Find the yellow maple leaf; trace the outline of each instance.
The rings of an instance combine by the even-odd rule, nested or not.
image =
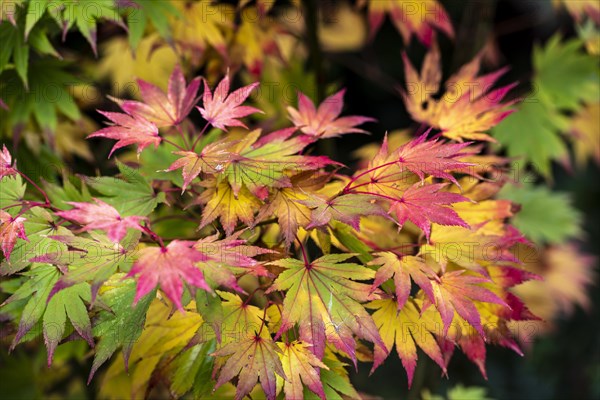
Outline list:
[[[152,375],[155,370],[160,364],[173,358],[188,344],[202,323],[202,318],[195,311],[195,303],[191,302],[183,313],[177,312],[172,315],[172,305],[156,298],[149,307],[143,332],[134,345],[129,360],[129,372],[125,371],[125,366],[120,357],[115,358],[104,377],[104,381],[100,388],[100,396],[107,399],[144,398]]]
[[[404,40],[405,44],[409,45],[412,35],[416,35],[419,40],[428,47],[431,43],[434,32],[434,27],[442,31],[447,35],[452,38],[454,37],[454,31],[450,20],[446,12],[439,2],[435,0],[368,0],[361,3],[367,2],[369,10],[370,36],[373,37],[380,27],[386,14],[389,14],[396,28],[401,34]]]
[[[127,91],[137,94],[138,90],[134,79],[142,79],[158,86],[165,90],[170,76],[178,59],[172,48],[166,45],[161,45],[156,49],[159,38],[158,34],[150,34],[141,40],[137,50],[133,53],[126,38],[115,38],[105,43],[101,48],[101,59],[98,65],[94,65],[92,73],[101,78],[109,78],[112,84],[113,94],[117,97],[124,97]]]
[[[171,18],[170,23],[175,42],[180,50],[191,60],[193,65],[199,65],[201,59],[204,55],[207,49],[211,47],[218,51],[224,58],[227,58],[227,37],[231,36],[235,17],[235,10],[233,6],[226,4],[214,4],[214,2],[207,0],[193,2],[177,1],[172,2],[177,9],[186,17],[182,20],[177,18]]]
[[[241,187],[237,196],[228,181],[224,180],[218,183],[213,179],[202,181],[201,185],[208,188],[200,195],[199,202],[206,204],[202,214],[201,227],[208,225],[218,217],[228,236],[232,233],[238,221],[242,221],[245,225],[253,225],[255,212],[261,207],[261,201],[256,197],[244,186]]]
[[[434,43],[425,57],[420,73],[413,67],[406,54],[403,55],[405,68],[406,89],[402,94],[407,108],[413,119],[440,130],[445,137],[460,141],[464,139],[494,141],[486,132],[514,111],[508,108],[517,100],[500,103],[506,95],[515,84],[508,85],[494,90],[490,90],[497,80],[505,73],[507,69],[501,69],[486,75],[478,76],[482,54],[477,56],[446,81],[444,94],[440,98],[434,97],[439,93],[442,74],[441,67],[441,58],[438,44]]]
[[[594,103],[586,106],[577,114],[573,118],[571,123],[570,132],[574,145],[574,149],[576,161],[579,166],[583,167],[590,158],[600,165],[600,123],[600,103]]]

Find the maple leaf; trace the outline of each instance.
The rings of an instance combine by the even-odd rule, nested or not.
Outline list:
[[[229,50],[229,54],[234,55],[240,54],[241,60],[253,77],[259,77],[265,64],[272,60],[284,61],[285,46],[281,44],[280,39],[290,35],[289,29],[286,28],[275,19],[261,17],[267,15],[265,9],[263,0],[259,0],[254,7],[248,7],[241,14],[241,23],[237,29],[232,42],[232,46]],[[249,15],[261,15],[259,24],[255,18]]]
[[[140,169],[130,167],[122,163],[117,160],[116,163],[121,176],[117,178],[113,176],[109,177],[85,177],[84,182],[105,197],[102,198],[113,206],[123,215],[147,216],[156,208],[159,203],[164,203],[166,198],[165,193],[160,191],[156,193],[151,184],[151,181],[142,174]]]
[[[393,299],[374,300],[366,306],[370,309],[374,309],[373,318],[378,328],[387,350],[380,358],[384,359],[388,356],[395,344],[396,350],[406,371],[410,389],[417,362],[417,346],[420,348],[446,372],[446,365],[442,356],[442,352],[434,335],[438,333],[438,325],[430,312],[420,313],[414,299],[408,300],[400,310]],[[375,352],[382,351],[375,347]]]
[[[458,226],[449,226],[433,225],[430,238],[430,242],[421,246],[419,254],[425,257],[433,257],[439,264],[444,271],[449,261],[463,268],[472,270],[486,276],[488,275],[485,266],[491,263],[500,263],[515,262],[515,256],[509,251],[512,246],[523,241],[523,237],[514,229],[505,228],[500,225],[500,231],[491,233],[486,232],[486,228],[495,226],[494,221],[482,223],[478,229],[474,228],[469,229]]]
[[[97,111],[106,117],[115,124],[88,135],[88,139],[98,137],[109,138],[117,141],[109,154],[109,159],[115,150],[129,145],[138,144],[137,154],[141,153],[147,146],[152,145],[157,148],[161,141],[157,126],[153,123],[140,116],[130,116],[129,114]]]
[[[573,142],[575,157],[577,165],[581,168],[585,167],[587,159],[591,159],[600,165],[600,128],[594,123],[600,119],[600,102],[587,105],[583,108],[573,117],[569,131],[569,135]]]
[[[205,120],[215,127],[227,131],[226,126],[236,126],[247,127],[238,119],[257,112],[261,113],[263,112],[251,106],[240,106],[250,94],[253,89],[260,84],[257,82],[243,87],[229,94],[230,84],[230,80],[227,74],[224,79],[219,83],[213,95],[205,80],[204,82],[203,107],[197,107]]]
[[[198,201],[204,205],[200,227],[204,227],[219,217],[219,219],[227,235],[231,235],[236,227],[238,220],[242,221],[245,225],[252,225],[254,220],[254,213],[261,207],[261,203],[244,185],[236,195],[230,184],[226,181],[222,181],[218,183],[214,180],[201,182],[209,188],[200,195]]]
[[[301,340],[312,345],[312,351],[319,359],[324,355],[325,339],[347,354],[356,363],[354,334],[360,338],[371,341],[377,346],[384,346],[372,318],[360,303],[372,298],[370,285],[352,281],[355,280],[366,280],[374,277],[375,272],[358,264],[342,262],[354,256],[352,254],[329,254],[309,263],[294,259],[283,259],[269,263],[286,269],[277,278],[267,292],[280,291],[287,291],[283,304],[283,313],[278,336],[298,323]]]
[[[13,167],[12,162],[12,158],[8,150],[4,144],[3,148],[0,154],[0,180],[6,176],[12,176],[17,174],[17,171]]]
[[[512,84],[490,91],[491,87],[507,70],[506,68],[478,77],[477,76],[481,60],[481,55],[477,56],[447,80],[445,85],[446,91],[439,99],[433,96],[438,93],[441,79],[440,54],[438,46],[434,44],[426,56],[419,74],[411,64],[406,54],[403,54],[407,91],[401,91],[406,106],[413,119],[440,130],[445,137],[460,141],[467,139],[493,141],[485,132],[500,122],[515,110],[507,109],[519,99],[501,103],[506,94],[517,84]]]
[[[281,359],[283,370],[288,380],[285,380],[283,389],[287,399],[303,399],[303,384],[322,399],[326,399],[319,373],[319,367],[329,371],[329,368],[310,351],[310,346],[300,341],[286,343],[278,342],[277,344],[281,350]]]
[[[13,218],[9,213],[3,210],[0,210],[0,238],[1,248],[6,260],[9,260],[11,253],[14,248],[18,238],[28,241],[23,223],[27,220],[23,217]]]
[[[234,143],[229,140],[223,140],[209,144],[202,149],[200,153],[188,151],[180,151],[172,153],[183,157],[170,164],[172,165],[164,172],[174,171],[181,168],[184,182],[182,189],[185,190],[196,177],[202,173],[216,174],[222,172],[232,158],[231,148]]]
[[[381,265],[376,273],[373,285],[373,290],[389,279],[393,277],[395,288],[397,304],[399,310],[403,307],[408,299],[411,291],[411,278],[423,290],[425,294],[432,302],[435,301],[431,281],[437,279],[436,273],[422,258],[413,256],[404,256],[400,257],[392,252],[382,252],[374,254],[378,256],[368,264],[373,265]]]
[[[491,291],[479,285],[490,282],[489,279],[472,275],[467,275],[464,270],[459,270],[445,273],[440,277],[439,281],[432,281],[435,300],[435,305],[441,317],[444,327],[444,335],[446,335],[454,317],[455,312],[472,326],[483,338],[485,335],[481,322],[480,314],[476,306],[473,302],[477,301],[497,304],[502,306],[509,307],[504,301]],[[427,309],[432,303],[429,299],[425,298],[423,305],[423,309]]]
[[[261,210],[257,216],[255,222],[259,222],[266,219],[276,216],[286,245],[289,246],[294,240],[299,227],[305,227],[311,223],[311,209],[301,201],[308,200],[310,193],[322,188],[325,183],[330,177],[326,174],[320,174],[310,171],[305,171],[290,178],[291,187],[275,188],[266,204]]]
[[[43,328],[44,340],[48,351],[47,358],[47,365],[51,365],[55,349],[61,340],[65,332],[67,317],[79,335],[92,347],[94,347],[92,329],[92,325],[84,301],[90,302],[90,286],[84,282],[70,287],[62,291],[51,298],[49,296],[46,310],[43,317]]]
[[[306,156],[297,154],[313,141],[309,138],[304,136],[290,138],[297,128],[288,128],[273,132],[259,139],[261,131],[257,130],[251,132],[233,148],[229,164],[224,168],[223,173],[227,178],[236,195],[244,184],[254,195],[263,200],[268,196],[268,188],[275,186],[283,187],[290,186],[289,178],[285,172],[301,171],[317,169],[332,163],[329,158],[321,156]]]
[[[262,337],[270,339],[270,334],[268,330],[259,328],[264,324],[264,310],[257,307],[244,301],[236,294],[224,291],[216,290],[217,296],[213,296],[209,293],[205,291],[198,291],[196,297],[196,304],[198,311],[207,323],[212,325],[218,343],[220,343],[224,345],[236,341],[250,332],[254,332],[258,331]],[[207,331],[201,331],[201,335],[205,335]]]
[[[401,199],[393,203],[390,207],[389,213],[395,213],[400,228],[408,219],[416,225],[424,232],[427,239],[429,242],[431,229],[431,223],[436,223],[442,225],[452,225],[468,227],[467,223],[452,209],[446,206],[458,202],[469,201],[469,199],[455,193],[441,192],[440,190],[448,184],[434,184],[421,186],[419,182],[405,191]]]
[[[93,363],[88,379],[89,383],[101,365],[107,361],[121,345],[125,367],[127,368],[132,350],[143,331],[145,321],[150,305],[156,296],[152,295],[146,296],[137,305],[131,306],[135,296],[135,282],[122,279],[123,274],[116,274],[106,283],[100,295],[102,304],[106,305],[107,309],[100,309],[94,321],[93,334],[100,339],[96,345]]]
[[[343,89],[323,101],[317,109],[312,101],[306,95],[301,92],[298,93],[298,111],[292,107],[287,108],[290,118],[296,127],[297,127],[306,135],[324,138],[336,137],[348,133],[366,133],[366,131],[355,127],[365,122],[376,121],[372,118],[360,116],[349,116],[338,118],[342,110],[344,104],[343,99],[345,93],[345,89]]]
[[[428,0],[416,2],[401,0],[390,0],[386,1],[372,0],[368,0],[370,37],[373,38],[382,25],[386,13],[390,15],[393,23],[402,36],[405,44],[408,45],[413,34],[427,47],[431,45],[434,34],[434,27],[438,28],[451,38],[454,38],[454,31],[450,19],[445,10],[439,2],[435,0]]]
[[[388,216],[381,206],[374,201],[379,198],[366,194],[348,194],[337,196],[332,199],[326,199],[316,196],[300,202],[312,209],[311,216],[311,223],[306,227],[309,229],[326,225],[333,219],[342,222],[351,226],[355,229],[359,231],[360,220],[360,216],[371,215]]]
[[[181,303],[181,298],[183,291],[182,279],[189,284],[210,292],[210,288],[205,281],[203,273],[196,263],[206,260],[206,256],[193,248],[194,242],[189,241],[173,240],[167,247],[150,247],[140,250],[139,257],[126,277],[133,277],[139,274],[134,305],[143,297],[154,289],[160,283],[161,288],[182,313],[184,308]]]
[[[140,233],[132,231],[122,243],[116,244],[106,236],[92,233],[90,238],[71,235],[50,235],[46,237],[66,245],[66,251],[56,251],[32,258],[28,261],[56,265],[64,273],[56,283],[49,294],[49,300],[61,290],[83,282],[91,282],[91,303],[94,304],[99,289],[110,276],[114,274],[119,267],[123,268],[131,265],[129,252],[139,243]]]
[[[116,243],[120,242],[125,236],[129,227],[143,232],[140,222],[146,219],[145,217],[135,216],[122,217],[115,208],[99,199],[93,198],[96,204],[79,202],[67,202],[67,204],[72,205],[75,209],[64,211],[55,212],[58,216],[75,222],[84,226],[83,231],[98,230],[106,231],[109,239]]]
[[[445,143],[438,140],[426,140],[428,132],[401,146],[396,150],[392,152],[392,156],[397,158],[398,165],[402,168],[405,168],[417,175],[422,181],[426,174],[439,178],[446,179],[458,185],[458,183],[449,171],[467,172],[464,170],[475,164],[465,162],[461,159],[470,154],[467,147],[470,143]],[[384,145],[388,142],[384,141]]]
[[[235,11],[233,7],[227,4],[214,4],[208,1],[202,1],[190,3],[169,3],[176,7],[181,14],[186,16],[183,20],[177,19],[171,26],[176,44],[192,61],[192,65],[198,65],[200,60],[204,57],[209,46],[214,48],[223,58],[227,59],[228,55],[227,48],[227,41],[224,35],[231,30],[233,22],[228,16]]]
[[[169,80],[168,88],[168,92],[164,93],[159,87],[140,79],[138,80],[138,84],[143,102],[114,99],[127,114],[149,121],[159,127],[178,125],[188,116],[198,99],[196,96],[200,85],[201,80],[200,76],[194,79],[186,86],[186,81],[180,66],[176,65]]]
[[[262,337],[259,333],[254,333],[238,341],[225,345],[212,355],[219,357],[228,357],[220,371],[215,390],[238,375],[238,381],[235,399],[239,400],[243,398],[252,390],[259,380],[267,398],[271,400],[276,399],[276,374],[286,379],[286,375],[283,369],[279,355],[281,351],[277,345],[269,338]]]
[[[222,240],[218,240],[218,234],[207,237],[197,241],[194,247],[208,258],[200,264],[207,280],[230,288],[242,293],[246,293],[237,283],[235,273],[250,273],[256,276],[267,276],[269,274],[262,264],[253,257],[263,254],[272,253],[270,250],[255,246],[246,245],[246,241],[239,238],[241,231]]]
[[[16,301],[24,300],[26,303],[23,308],[17,331],[10,346],[10,352],[22,341],[31,330],[40,320],[46,311],[48,295],[52,286],[56,281],[60,273],[55,267],[47,264],[36,264],[22,274],[26,278],[13,294],[7,300],[2,303],[3,307]]]
[[[406,189],[417,182],[417,177],[423,182],[428,175],[438,178],[449,180],[459,186],[459,181],[450,173],[455,171],[467,174],[471,173],[469,167],[475,164],[465,162],[464,158],[471,154],[471,149],[467,149],[468,143],[445,143],[438,140],[426,140],[428,131],[417,138],[413,139],[390,151],[387,134],[385,136],[382,144],[375,156],[371,156],[367,168],[357,172],[350,183],[344,189],[345,194],[357,188],[366,186],[369,192],[395,198],[400,198]]]

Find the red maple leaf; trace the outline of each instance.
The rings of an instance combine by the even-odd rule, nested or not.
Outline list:
[[[376,121],[372,118],[360,116],[349,116],[338,118],[343,108],[343,97],[346,90],[341,90],[323,101],[316,110],[314,103],[303,93],[298,93],[298,111],[292,107],[288,107],[288,112],[292,121],[296,127],[300,128],[303,133],[310,136],[316,136],[324,138],[335,137],[348,133],[366,133],[366,131],[355,127],[365,122]]]
[[[145,217],[135,216],[122,217],[116,209],[108,204],[98,199],[94,199],[96,204],[79,202],[67,202],[74,207],[74,209],[65,211],[60,211],[55,214],[61,217],[73,221],[84,226],[83,231],[96,230],[103,230],[107,232],[107,237],[112,241],[116,243],[120,242],[126,234],[128,227],[142,231],[140,223]]]
[[[0,209],[0,239],[1,249],[6,259],[8,260],[15,245],[18,238],[28,241],[23,224],[26,219],[22,217],[13,218],[10,214]]]
[[[247,127],[238,119],[257,112],[263,113],[256,108],[248,106],[240,106],[250,94],[253,89],[259,85],[258,81],[252,84],[241,88],[229,94],[230,84],[230,80],[227,74],[224,79],[219,83],[213,94],[204,80],[203,107],[197,107],[205,120],[215,127],[227,131],[226,126],[236,126]]]
[[[198,100],[197,95],[201,80],[200,77],[193,79],[187,87],[185,78],[178,64],[174,69],[170,78],[168,88],[168,93],[164,93],[161,89],[154,85],[142,80],[138,80],[138,84],[143,102],[114,99],[121,107],[128,114],[145,119],[155,124],[159,127],[171,126],[180,124],[189,114]]]
[[[13,168],[11,155],[5,145],[3,145],[3,149],[0,153],[0,179],[6,176],[16,175],[17,171]]]
[[[97,111],[106,117],[115,124],[95,132],[88,136],[88,138],[101,137],[117,140],[108,157],[112,156],[113,152],[118,149],[129,145],[136,144],[138,145],[137,153],[139,154],[145,148],[150,145],[158,146],[161,141],[157,126],[153,123],[138,115],[130,115],[122,113]]]
[[[139,274],[137,282],[136,293],[134,304],[150,292],[159,284],[162,290],[171,301],[183,312],[183,307],[181,303],[181,298],[183,291],[183,285],[182,280],[193,286],[201,288],[207,291],[211,291],[204,278],[203,273],[196,263],[207,260],[207,256],[193,248],[195,242],[187,241],[173,240],[167,247],[150,247],[142,249],[139,257],[126,277],[132,277]]]
[[[423,181],[425,174],[439,178],[446,179],[458,184],[456,180],[448,171],[463,171],[474,164],[459,160],[471,153],[464,151],[466,147],[470,145],[470,142],[456,143],[445,143],[438,140],[426,140],[429,131],[400,147],[393,154],[397,158],[398,164],[401,168],[405,168],[417,175]]]
[[[429,241],[431,229],[431,223],[469,227],[467,223],[452,209],[446,206],[455,203],[470,200],[456,193],[444,192],[439,191],[448,184],[440,184],[422,185],[417,183],[406,190],[401,199],[393,203],[389,209],[389,213],[395,213],[399,225],[401,226],[408,220],[412,222],[420,228],[425,234],[428,241]]]

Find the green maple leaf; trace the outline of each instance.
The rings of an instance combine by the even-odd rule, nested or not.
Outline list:
[[[63,30],[63,38],[69,29],[75,26],[88,42],[97,56],[97,22],[102,19],[111,20],[118,23],[122,23],[115,0],[64,0],[60,1],[40,0],[30,0],[28,6],[27,14],[25,24],[25,37],[29,37],[29,33],[43,18],[47,12]]]
[[[565,160],[568,156],[567,147],[560,133],[568,128],[568,119],[557,110],[551,109],[537,97],[533,97],[522,103],[519,110],[509,116],[493,129],[493,135],[500,143],[506,147],[508,155],[528,164],[532,164],[535,170],[540,172],[544,176],[549,177],[551,172],[551,160]]]
[[[51,183],[44,181],[42,182],[45,190],[53,206],[61,210],[68,210],[72,208],[72,206],[66,203],[71,202],[89,202],[93,199],[83,180],[74,181],[76,179],[69,176],[64,176],[62,185]]]
[[[0,208],[4,209],[12,215],[16,215],[18,211],[17,207],[5,209],[5,207],[16,204],[23,200],[24,194],[25,196],[26,187],[20,175],[17,175],[13,177],[5,177],[1,179],[0,184],[2,189],[0,192]]]
[[[46,264],[38,264],[28,271],[22,274],[28,279],[1,305],[3,309],[17,302],[25,305],[19,308],[21,310],[19,326],[16,334],[11,345],[11,349],[21,342],[29,340],[40,334],[39,329],[31,329],[38,324],[45,312],[47,307],[47,300],[52,287],[59,277],[59,271],[53,266]]]
[[[124,179],[120,179],[112,177],[92,177],[86,178],[86,183],[92,188],[99,192],[106,197],[102,197],[102,200],[116,208],[122,216],[128,216],[132,215],[145,216],[149,215],[156,207],[160,202],[164,202],[165,196],[164,192],[155,193],[152,187],[146,178],[140,174],[138,170],[131,168],[122,163],[117,162],[121,174]]]
[[[28,87],[24,85],[17,71],[11,69],[3,71],[0,76],[0,92],[8,94],[4,99],[11,111],[0,111],[1,128],[5,131],[9,131],[18,124],[26,124],[33,118],[41,128],[47,129],[53,132],[56,128],[58,120],[58,113],[62,114],[72,120],[80,119],[80,112],[69,91],[69,86],[81,82],[76,78],[64,70],[69,64],[56,60],[41,59],[30,63],[27,73],[28,79]]]
[[[88,380],[88,384],[100,366],[106,362],[118,348],[121,346],[126,367],[135,341],[139,338],[143,330],[147,312],[151,302],[155,297],[155,290],[145,296],[134,306],[131,306],[135,297],[135,281],[122,279],[124,275],[117,274],[105,284],[109,288],[100,295],[100,301],[108,307],[110,311],[101,311],[94,322],[93,332],[95,337],[101,337],[96,346],[95,356]]]
[[[67,317],[74,328],[79,334],[84,339],[93,347],[92,327],[85,302],[90,302],[90,285],[85,283],[80,283],[59,292],[49,300],[43,318],[43,330],[44,338],[48,352],[48,365],[51,365],[54,352],[58,344],[64,336],[67,319]]]
[[[169,21],[170,16],[181,17],[179,11],[167,0],[135,0],[137,7],[128,9],[127,23],[129,30],[129,42],[132,48],[135,50],[143,36],[149,21],[163,38],[170,42],[171,36]]]
[[[569,238],[579,235],[581,231],[580,225],[582,218],[581,214],[572,205],[568,193],[554,192],[543,186],[525,186],[521,187],[505,186],[498,196],[507,199],[520,205],[521,209],[513,218],[512,223],[524,234],[535,243],[561,243]]]
[[[214,362],[214,357],[210,355],[214,353],[216,341],[214,339],[207,342],[196,345],[186,350],[176,359],[171,386],[172,391],[180,397],[191,391],[195,399],[203,398],[210,395],[214,387],[214,382],[212,379],[212,374]]]
[[[43,255],[35,260],[54,264],[66,271],[53,287],[50,297],[71,286],[86,282],[91,283],[91,303],[95,300],[98,290],[104,282],[110,278],[118,269],[127,270],[131,267],[132,259],[128,254],[137,244],[141,235],[140,231],[129,231],[120,244],[116,244],[107,238],[106,234],[90,233],[91,238],[70,235],[50,236],[50,238],[68,247],[67,251],[48,253]]]
[[[560,35],[554,35],[543,48],[539,47],[534,48],[533,60],[535,73],[534,84],[538,90],[539,98],[559,109],[572,110],[578,109],[582,102],[597,100],[600,93],[598,69],[598,59],[582,50],[583,43],[577,39],[562,41]]]

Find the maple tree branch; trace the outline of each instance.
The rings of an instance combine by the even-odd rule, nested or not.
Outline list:
[[[355,194],[359,194],[370,195],[378,197],[391,201],[396,202],[400,201],[400,199],[394,198],[390,196],[385,195],[374,192],[360,191],[352,191],[351,193]]]
[[[176,124],[178,125],[175,125],[176,129],[178,132],[183,141],[185,146],[189,148],[190,147],[187,139],[183,133],[182,129],[180,124]]]
[[[143,225],[142,228],[143,232],[147,234],[151,239],[160,245],[160,247],[164,249],[165,247],[164,243],[162,238],[153,231],[146,225]]]
[[[162,139],[164,142],[169,144],[173,146],[182,151],[186,151],[186,149],[184,148],[172,141],[163,137]]]
[[[296,234],[296,240],[298,241],[301,251],[304,261],[305,268],[310,266],[310,261],[309,261],[305,247],[303,243],[298,237]]]
[[[203,136],[210,123],[207,121],[205,125],[193,143],[191,149],[191,151],[195,151],[195,149],[197,145]]]
[[[44,207],[48,206],[44,203],[38,202],[33,202],[25,200],[18,203],[15,203],[1,208],[1,210],[7,210],[16,207],[28,205],[31,206],[28,208],[32,208],[36,206]]]
[[[45,201],[44,206],[50,206],[50,201],[48,196],[46,192],[24,173],[20,171],[15,169],[16,172],[21,176],[29,183],[35,187],[43,196]]]

